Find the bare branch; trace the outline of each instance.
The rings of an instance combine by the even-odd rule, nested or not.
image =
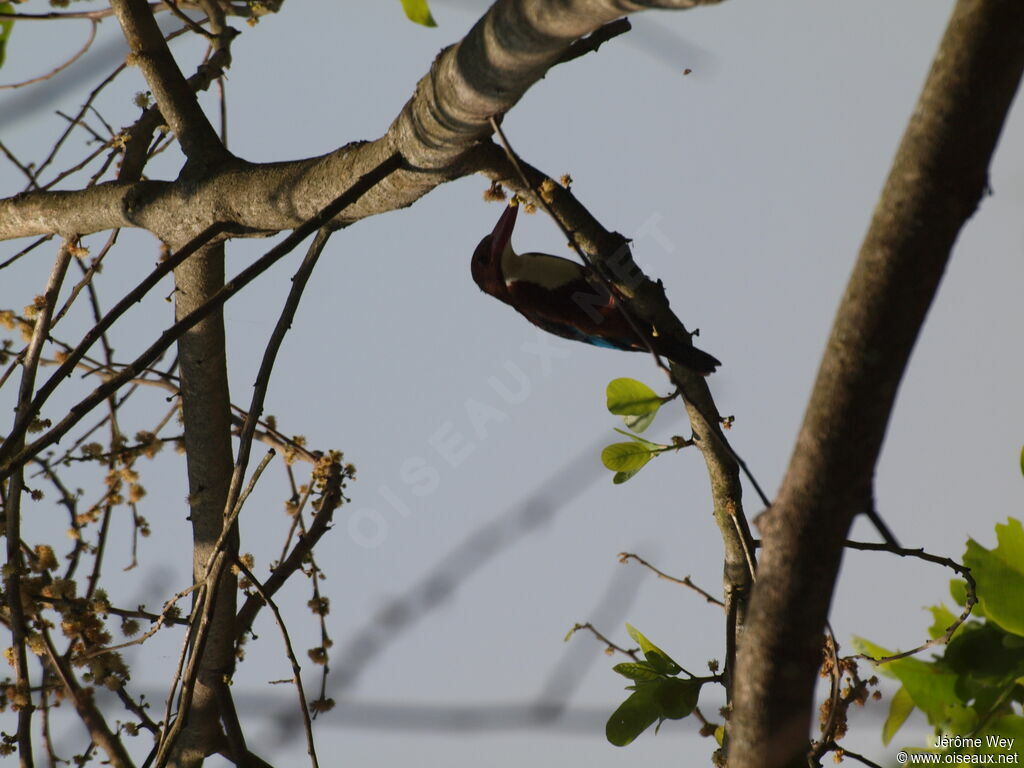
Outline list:
[[[160,263],[140,284],[117,303],[85,336],[80,344],[68,354],[58,369],[39,390],[32,399],[32,407],[19,417],[0,449],[0,459],[11,455],[13,444],[23,438],[31,420],[40,414],[43,405],[49,397],[71,372],[92,345],[101,338],[113,323],[139,300],[166,275],[220,232],[222,228],[215,226],[202,232],[177,252]],[[96,401],[103,399],[104,395]]]
[[[73,64],[88,51],[95,39],[98,24],[96,20],[91,20],[90,31],[88,38],[79,51],[50,71],[44,74],[21,82],[9,84],[0,84],[0,90],[16,89],[49,79]]]
[[[316,544],[329,529],[333,518],[333,513],[342,501],[343,484],[345,477],[340,466],[334,463],[330,465],[329,473],[317,511],[309,530],[301,537],[289,555],[278,566],[262,586],[263,594],[272,597],[284,584],[292,574],[299,570]],[[250,596],[239,610],[235,624],[235,639],[236,645],[245,634],[249,632],[256,616],[264,604],[260,596]]]
[[[627,33],[632,29],[632,25],[627,18],[621,18],[604,25],[589,35],[576,41],[560,56],[557,63],[566,63],[589,53],[598,51],[602,44],[620,35]]]
[[[849,658],[866,660],[878,664],[883,664],[915,655],[928,648],[947,643],[959,627],[968,619],[977,600],[976,583],[969,568],[949,558],[928,553],[921,549],[907,549],[886,544],[864,542],[846,541],[845,546],[850,549],[887,552],[903,557],[911,557],[944,566],[954,571],[966,581],[966,597],[964,606],[960,615],[940,636],[931,639],[910,650],[887,656],[878,658],[865,654],[858,654]]]
[[[393,155],[372,171],[359,179],[354,185],[306,223],[299,227],[231,281],[204,305],[170,327],[140,356],[84,399],[70,409],[70,413],[55,426],[15,456],[0,452],[0,478],[4,477],[42,449],[54,443],[111,393],[136,376],[168,348],[183,333],[219,307],[313,232],[320,228],[340,211],[362,196],[365,192],[402,165],[401,156]],[[189,252],[193,252],[205,237],[214,234],[217,228],[213,228],[188,246]],[[17,427],[8,438],[9,443],[28,428],[27,421]],[[168,260],[177,263],[184,258],[180,251]],[[156,270],[145,282],[148,291],[148,284],[156,281]],[[39,394],[52,392],[49,381]],[[125,298],[112,312],[123,306],[129,297]],[[166,271],[163,263],[158,270],[162,276]],[[130,296],[144,287],[142,283]],[[59,374],[71,358],[58,370]],[[54,389],[57,383],[54,373]]]
[[[303,293],[314,268],[331,234],[330,230],[324,228],[319,231],[312,242],[302,263],[292,279],[292,286],[267,345],[257,375],[251,402],[239,435],[239,445],[225,512],[233,508],[247,467],[254,435],[262,413],[272,371],[285,335],[290,328]]]
[[[18,702],[18,749],[23,768],[33,768],[31,732],[32,705],[26,647],[26,640],[29,630],[22,592],[22,579],[24,564],[21,547],[21,499],[24,488],[24,470],[19,467],[4,491],[6,558],[3,579],[11,620],[11,629]],[[55,305],[71,256],[71,244],[66,242],[61,245],[44,293],[35,303],[37,314],[33,332],[22,363],[23,369],[16,410],[17,418],[26,419],[30,412],[36,374],[43,346],[48,336]],[[23,434],[13,445],[17,449],[23,445]]]
[[[408,206],[440,184],[474,171],[464,163],[467,154],[490,134],[489,118],[509,111],[532,85],[556,64],[574,42],[626,13],[657,7],[685,9],[719,0],[665,0],[643,3],[632,0],[574,0],[561,4],[558,14],[547,13],[544,0],[499,0],[460,42],[442,51],[386,134],[373,142],[354,142],[322,157],[274,164],[250,164],[237,159],[205,173],[202,185],[162,182],[109,183],[77,192],[32,193],[0,201],[0,239],[44,234],[55,231],[85,234],[116,227],[144,227],[168,242],[181,243],[217,220],[233,226],[233,232],[267,233],[294,228],[311,217],[353,181],[397,151],[407,159],[409,165],[330,223],[334,228],[366,217]],[[147,76],[171,90],[166,64],[151,52],[159,44],[145,36]],[[177,98],[157,92],[157,103],[176,105],[182,122],[199,123],[187,117],[194,97],[186,86]],[[133,22],[128,34],[142,42],[144,32]],[[115,7],[126,7],[141,0],[120,0]],[[208,124],[199,130],[207,141]]]
[[[241,561],[236,560],[236,564],[253,585],[260,597],[273,613],[277,624],[281,632],[287,655],[293,671],[293,680],[298,695],[300,707],[307,743],[307,751],[310,757],[313,768],[318,768],[319,764],[317,759],[310,715],[301,677],[301,670],[294,652],[286,625],[277,606],[258,580]]]
[[[111,731],[94,701],[91,692],[82,689],[66,662],[57,652],[49,635],[49,630],[45,627],[41,627],[41,634],[50,666],[57,675],[83,723],[88,729],[94,743],[100,746],[106,754],[110,764],[117,768],[133,768],[134,764],[121,740]]]
[[[790,465],[776,502],[763,518],[761,562],[747,626],[739,654],[728,766],[782,766],[806,754],[815,679],[820,660],[820,641],[847,533],[853,517],[871,506],[873,473],[901,379],[959,231],[983,196],[991,157],[1024,68],[1024,5],[1018,0],[958,1],[899,149],[835,321]]]
[[[689,575],[681,579],[667,574],[660,570],[638,555],[631,553],[621,552],[618,556],[620,563],[626,563],[631,559],[655,573],[658,577],[687,587],[703,597],[708,602],[725,608],[725,603],[712,595],[692,582]]]
[[[588,631],[600,642],[606,646],[606,653],[610,654],[616,652],[627,656],[634,661],[640,661],[639,648],[633,649],[627,649],[617,645],[609,639],[589,622],[583,623],[576,623],[571,629],[566,638],[568,641],[577,631]]]
[[[200,106],[192,90],[177,65],[147,3],[143,0],[112,0],[111,5],[121,26],[135,62],[145,77],[165,119],[179,139],[184,153],[198,170],[210,167],[230,157]]]

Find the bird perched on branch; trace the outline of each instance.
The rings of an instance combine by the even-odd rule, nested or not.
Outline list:
[[[602,347],[631,351],[649,351],[648,346],[620,309],[620,301],[590,268],[571,260],[543,253],[516,254],[511,245],[511,237],[519,206],[508,206],[491,233],[483,238],[473,254],[471,265],[473,279],[484,292],[508,304],[536,326],[552,334]],[[703,374],[712,373],[720,363],[716,358],[688,344],[675,342],[650,332],[647,339],[654,351],[678,364]],[[642,322],[636,320],[637,328],[646,329]]]

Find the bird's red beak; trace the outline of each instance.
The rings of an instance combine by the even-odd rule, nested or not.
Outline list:
[[[492,258],[500,258],[511,238],[515,223],[519,205],[507,207],[493,229],[491,237],[491,254]]]

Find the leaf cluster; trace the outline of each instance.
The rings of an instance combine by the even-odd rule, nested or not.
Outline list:
[[[644,656],[644,661],[619,663],[613,668],[615,672],[633,681],[633,685],[627,686],[632,692],[610,717],[606,725],[606,738],[614,746],[626,746],[653,724],[660,724],[667,719],[681,719],[691,714],[696,707],[702,685],[714,678],[677,677],[683,670],[670,656],[650,641],[634,627],[627,624],[627,630],[634,641],[638,643]]]
[[[607,408],[612,414],[621,416],[629,432],[619,429],[615,430],[629,438],[630,442],[613,443],[602,450],[601,459],[605,467],[614,472],[613,483],[618,484],[626,482],[639,472],[649,461],[659,454],[687,446],[693,442],[676,437],[670,445],[655,443],[638,436],[652,424],[661,406],[676,396],[672,395],[662,397],[642,382],[628,378],[618,378],[609,383],[606,390]]]
[[[1024,528],[1019,520],[1010,518],[1006,524],[996,525],[997,546],[990,550],[969,538],[963,560],[977,584],[978,605],[974,607],[973,618],[958,627],[941,655],[929,661],[905,657],[880,666],[881,672],[898,680],[902,685],[893,698],[882,735],[884,743],[888,745],[915,709],[922,711],[938,737],[962,737],[947,745],[948,740],[937,738],[935,753],[965,755],[1010,754],[1024,755],[1024,716],[1020,713],[1024,698],[1024,604],[1019,597],[1024,593]],[[930,607],[933,619],[929,632],[932,638],[942,637],[957,618],[942,604]],[[950,583],[952,598],[962,606],[967,598],[965,582],[956,578]],[[861,650],[874,656],[889,656],[887,649],[863,639],[856,640]]]

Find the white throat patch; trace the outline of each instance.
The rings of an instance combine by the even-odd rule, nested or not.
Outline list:
[[[508,244],[501,257],[502,273],[507,284],[519,281],[534,283],[550,289],[558,288],[583,277],[583,267],[574,261],[548,254],[540,253],[516,254]]]

